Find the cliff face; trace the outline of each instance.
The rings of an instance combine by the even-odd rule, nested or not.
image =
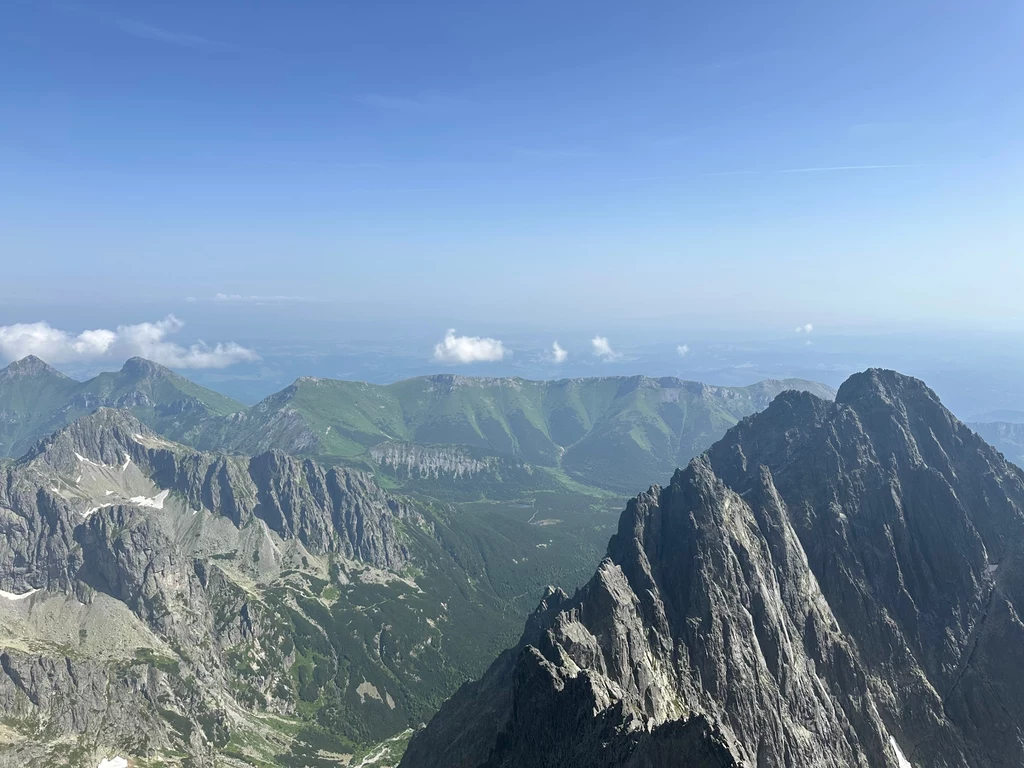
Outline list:
[[[376,574],[377,581],[393,578],[410,561],[399,521],[415,522],[416,514],[363,473],[327,467],[275,451],[251,458],[200,453],[157,437],[126,412],[102,409],[56,432],[0,473],[0,706],[23,740],[16,754],[0,748],[0,765],[10,758],[21,764],[64,764],[68,744],[114,747],[131,755],[187,754],[199,764],[208,764],[238,725],[260,726],[244,708],[293,714],[295,706],[294,644],[295,600],[308,598],[310,582],[323,590],[329,571]]]
[[[847,380],[832,404],[805,393],[783,392],[764,413],[746,419],[663,488],[654,488],[630,502],[595,577],[572,598],[553,590],[532,618],[519,646],[500,657],[481,680],[464,686],[411,743],[402,766],[658,765],[684,753],[692,766],[1012,766],[1024,761],[1024,626],[1019,619],[1024,593],[1024,480],[1017,469],[949,414],[922,382],[874,369]]]
[[[132,500],[148,509],[163,503],[157,496],[175,494],[192,510],[204,510],[227,517],[239,528],[260,520],[284,539],[295,538],[314,554],[336,553],[384,568],[399,568],[408,558],[396,535],[394,521],[408,513],[406,507],[380,489],[366,473],[321,465],[274,451],[251,457],[203,453],[159,438],[126,412],[103,408],[46,438],[8,470],[6,486],[11,508],[44,520],[49,528],[62,534],[96,512]],[[147,487],[156,491],[152,496],[136,495],[131,490]],[[28,525],[29,532],[40,531],[40,526]],[[35,558],[53,564],[53,557]]]

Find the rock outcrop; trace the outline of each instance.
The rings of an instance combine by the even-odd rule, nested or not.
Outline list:
[[[160,489],[182,496],[190,509],[203,509],[229,518],[238,528],[260,519],[283,538],[298,538],[308,550],[318,554],[335,553],[383,568],[401,568],[408,556],[396,533],[394,521],[409,513],[405,505],[382,490],[366,473],[337,467],[326,467],[312,460],[295,458],[276,450],[252,457],[205,453],[160,438],[125,411],[102,408],[44,439],[10,469],[10,487],[23,488],[26,495],[38,491],[44,498],[26,506],[37,513],[52,509],[53,525],[60,526],[60,514],[75,506],[75,497],[94,498],[94,489],[69,487],[62,494],[36,485],[49,469],[63,476],[77,476],[81,467],[113,470],[134,465]]]
[[[26,738],[12,752],[0,747],[0,764],[64,764],[61,744],[115,745],[132,755],[187,754],[195,765],[209,765],[249,706],[292,713],[296,692],[289,666],[296,660],[289,622],[300,621],[293,594],[309,597],[305,584],[327,585],[328,569],[374,572],[378,580],[395,579],[410,559],[398,522],[417,519],[412,507],[383,491],[366,473],[324,466],[275,451],[251,458],[203,453],[162,439],[125,411],[103,408],[55,432],[17,461],[0,468],[0,622],[7,631],[0,646],[0,704],[7,723]],[[285,586],[291,573],[299,587],[293,592]],[[264,584],[277,579],[276,593]],[[306,622],[306,632],[322,632]]]
[[[412,742],[401,765],[405,768],[447,767],[647,765],[728,766],[1016,766],[1024,762],[1024,558],[1024,476],[948,412],[921,382],[889,371],[871,370],[848,379],[832,404],[807,393],[783,392],[764,413],[747,418],[662,488],[655,487],[630,502],[594,578],[572,598],[552,590],[533,616],[518,647],[502,655],[481,680],[465,685]]]

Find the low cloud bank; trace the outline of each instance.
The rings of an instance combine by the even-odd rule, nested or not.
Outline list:
[[[115,329],[93,329],[74,333],[55,328],[46,322],[26,323],[0,326],[0,357],[15,361],[29,355],[35,355],[50,363],[87,362],[140,356],[169,367],[182,369],[223,368],[239,363],[260,360],[259,354],[234,342],[210,344],[200,341],[185,347],[166,338],[180,331],[186,324],[172,314],[161,320],[130,325],[120,325]]]

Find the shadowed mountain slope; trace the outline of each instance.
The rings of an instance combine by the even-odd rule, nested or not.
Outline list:
[[[833,404],[805,393],[783,392],[765,412],[746,419],[661,489],[655,487],[630,502],[595,577],[573,597],[552,590],[530,620],[519,647],[503,654],[480,681],[465,685],[412,742],[402,763],[405,768],[507,766],[670,765],[681,748],[672,741],[686,731],[687,765],[814,766],[1018,766],[1024,759],[1024,629],[1024,480],[1020,471],[948,412],[924,383],[889,371],[869,370],[844,382]]]

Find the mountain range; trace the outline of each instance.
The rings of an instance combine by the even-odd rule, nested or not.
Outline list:
[[[493,629],[502,626],[508,606],[498,574],[485,559],[506,542],[500,531],[488,531],[477,518],[387,493],[366,473],[271,451],[251,457],[200,452],[160,437],[124,410],[100,408],[41,441],[0,473],[0,626],[2,634],[0,697],[4,714],[4,759],[19,765],[89,765],[117,754],[158,761],[252,765],[321,765],[325,755],[358,755],[362,746],[385,740],[428,717],[449,692],[501,642]],[[533,527],[533,539],[506,546],[506,560],[527,552],[547,574],[559,568],[543,565],[550,533]]]
[[[17,457],[53,431],[101,407],[126,408],[153,428],[173,437],[185,437],[211,418],[226,416],[244,409],[242,404],[198,385],[164,367],[141,358],[130,358],[118,372],[105,372],[85,382],[75,381],[33,355],[11,363],[0,371],[0,457]]]
[[[382,386],[308,378],[248,409],[146,360],[130,359],[121,371],[77,383],[32,357],[0,370],[5,445],[29,447],[0,463],[0,707],[0,765],[94,765],[120,755],[137,765],[377,765],[433,766],[606,765],[874,765],[1004,766],[1024,760],[1018,663],[1024,487],[1021,471],[945,410],[922,382],[876,369],[850,378],[837,392],[805,382],[768,382],[740,389],[641,377],[543,381],[433,376]],[[622,507],[617,488],[673,465],[670,485],[652,488]]]
[[[501,655],[479,681],[465,685],[412,740],[401,764],[404,768],[522,766],[837,766],[1019,766],[1024,755],[1024,474],[947,411],[924,383],[889,371],[871,370],[846,380],[832,403],[806,393],[784,392],[764,412],[745,419],[662,488],[655,486],[629,503],[594,577],[572,596],[551,588],[528,622],[519,645]]]
[[[4,638],[0,700],[4,702],[3,759],[31,765],[90,764],[123,752],[134,760],[255,765],[325,765],[341,755],[400,754],[410,731],[514,637],[514,628],[546,583],[582,583],[613,526],[617,495],[581,480],[584,454],[626,478],[712,440],[787,385],[775,382],[735,389],[643,377],[549,382],[435,376],[382,387],[305,378],[249,410],[154,363],[134,357],[119,371],[78,383],[31,356],[0,371],[4,451],[21,453],[1,465],[4,540],[0,552],[0,623]],[[646,449],[629,454],[633,465],[610,460],[622,440]],[[661,443],[644,438],[647,429],[662,435]]]
[[[527,489],[572,489],[574,481],[624,494],[653,477],[665,476],[707,447],[739,419],[765,407],[781,390],[800,389],[831,398],[832,389],[804,380],[768,380],[746,387],[719,387],[671,378],[615,377],[542,381],[473,378],[454,375],[427,376],[385,385],[305,377],[250,408],[197,385],[163,367],[140,358],[129,359],[119,372],[102,374],[86,382],[77,382],[30,356],[0,371],[0,452],[15,457],[51,431],[100,406],[126,408],[160,434],[201,449],[253,455],[272,449],[349,463],[390,477],[390,482],[401,485],[412,479],[439,494],[466,495],[467,484],[501,496]]]

